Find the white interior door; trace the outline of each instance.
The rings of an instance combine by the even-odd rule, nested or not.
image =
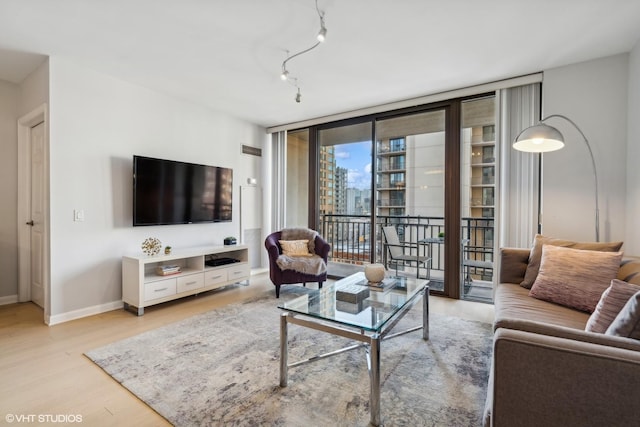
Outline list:
[[[44,308],[45,303],[44,298],[44,284],[45,280],[44,261],[44,246],[45,240],[44,236],[45,212],[45,146],[44,123],[41,123],[31,128],[31,139],[30,143],[31,153],[31,189],[30,206],[31,220],[26,224],[31,225],[30,246],[30,276],[31,300],[39,306]]]

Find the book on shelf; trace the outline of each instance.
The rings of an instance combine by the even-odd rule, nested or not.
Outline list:
[[[156,273],[163,276],[172,274],[176,274],[181,272],[181,270],[180,266],[176,265],[163,265],[156,267]]]

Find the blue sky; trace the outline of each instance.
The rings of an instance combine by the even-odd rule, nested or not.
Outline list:
[[[364,142],[335,145],[335,156],[337,166],[348,169],[348,187],[362,189],[371,189],[371,140]]]

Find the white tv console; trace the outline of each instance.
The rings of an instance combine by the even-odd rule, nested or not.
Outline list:
[[[231,245],[180,249],[174,249],[170,255],[161,254],[150,256],[146,255],[134,256],[123,256],[122,263],[122,291],[125,310],[129,310],[131,306],[137,307],[137,316],[143,315],[145,307],[207,291],[249,279],[250,273],[248,258],[248,247],[244,245]],[[159,266],[180,266],[180,272],[169,275],[160,275],[156,271]],[[231,258],[237,262],[216,266],[208,266],[204,261],[223,258]]]

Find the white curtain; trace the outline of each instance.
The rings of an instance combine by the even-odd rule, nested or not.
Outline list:
[[[516,151],[511,146],[516,137],[524,128],[533,125],[539,121],[541,109],[540,94],[540,83],[532,84],[499,90],[500,114],[500,192],[501,196],[499,230],[499,246],[526,248],[530,247],[539,225],[540,199],[540,155]]]
[[[285,228],[286,221],[286,163],[287,130],[271,133],[272,138],[271,151],[271,162],[269,170],[273,172],[271,174],[270,197],[265,200],[271,200],[271,204],[266,210],[270,212],[271,217],[269,233]]]

